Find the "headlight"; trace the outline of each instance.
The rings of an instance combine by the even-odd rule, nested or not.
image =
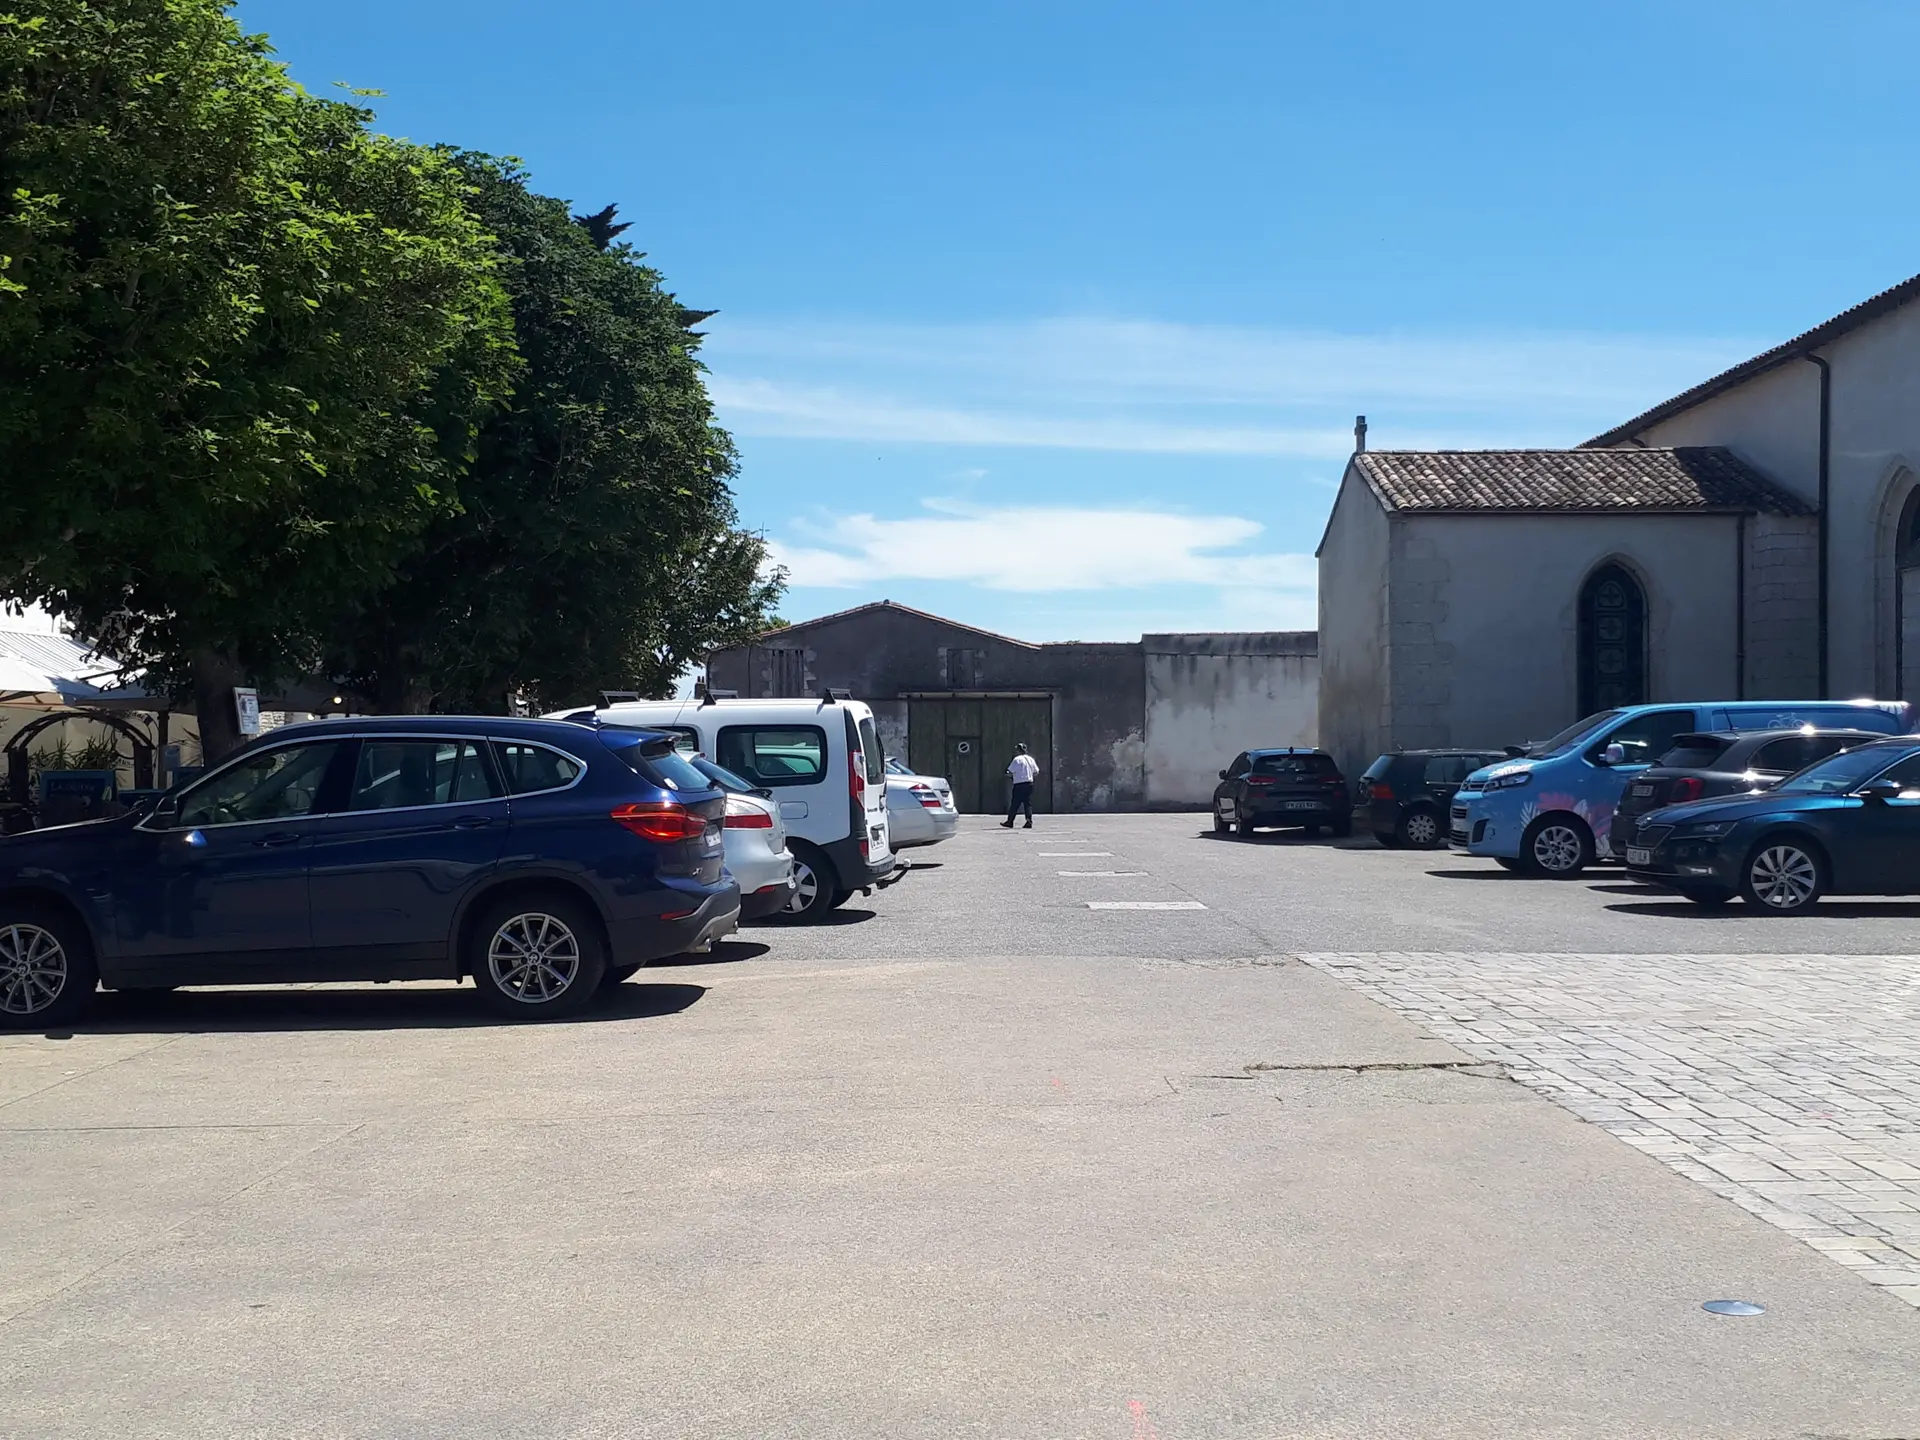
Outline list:
[[[1676,829],[1674,838],[1680,839],[1707,838],[1725,834],[1734,828],[1734,822],[1716,822],[1683,826]]]
[[[1495,790],[1518,787],[1531,783],[1532,776],[1531,771],[1523,770],[1490,777],[1483,785],[1483,790]]]

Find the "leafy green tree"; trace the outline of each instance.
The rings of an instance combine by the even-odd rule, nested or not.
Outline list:
[[[388,590],[357,610],[336,672],[392,709],[499,710],[510,693],[528,693],[544,708],[590,699],[604,686],[661,695],[710,649],[764,629],[784,581],[766,570],[765,544],[738,527],[728,481],[736,469],[731,440],[714,424],[690,325],[711,312],[685,311],[618,233],[611,208],[576,222],[562,201],[533,194],[513,163],[468,153],[457,158],[470,183],[472,207],[498,238],[524,373],[512,400],[484,423],[475,460],[460,485],[460,510],[433,523]]]
[[[508,387],[514,351],[491,238],[465,205],[463,173],[444,154],[369,133],[366,109],[305,94],[272,59],[264,38],[242,35],[222,0],[11,0],[0,18],[0,493],[0,594],[40,600],[161,681],[193,688],[210,757],[234,743],[229,686],[306,672],[322,656],[328,622],[384,581],[431,521],[448,513],[481,416]]]

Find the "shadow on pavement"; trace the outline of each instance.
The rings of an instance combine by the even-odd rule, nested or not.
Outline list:
[[[484,1008],[471,985],[407,988],[368,985],[354,988],[307,990],[268,987],[160,992],[106,992],[99,996],[94,1010],[85,1021],[45,1033],[54,1040],[76,1034],[150,1033],[154,1034],[274,1031],[514,1027],[530,1024],[577,1024],[661,1017],[686,1011],[706,993],[706,987],[694,984],[630,982],[604,990],[582,1013],[562,1020],[539,1022],[505,1020]]]
[[[1462,880],[1518,880],[1523,878],[1499,867],[1482,870],[1431,870],[1426,873],[1436,878]]]
[[[746,922],[746,926],[754,929],[769,928],[785,929],[790,928],[803,930],[862,923],[875,918],[876,911],[844,908],[830,911],[822,918],[809,924],[801,924],[771,916]]]
[[[667,957],[651,962],[652,967],[659,969],[740,962],[755,959],[770,953],[772,946],[756,941],[724,940],[715,943],[706,955],[689,954]]]
[[[1676,899],[1671,901],[1609,904],[1606,909],[1625,914],[1701,919],[1730,918],[1764,919],[1784,923],[1801,918],[1920,918],[1920,903],[1870,900],[1823,900],[1800,916],[1784,916],[1761,911],[1736,899],[1722,905],[1704,906],[1688,901]]]

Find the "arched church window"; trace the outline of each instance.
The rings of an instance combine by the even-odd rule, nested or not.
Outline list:
[[[1920,487],[1916,487],[1909,495],[1903,507],[1895,534],[1895,696],[1912,700],[1914,691],[1920,691]]]
[[[1595,570],[1584,583],[1579,597],[1579,643],[1578,666],[1579,708],[1581,715],[1647,702],[1646,609],[1644,591],[1631,573],[1618,564],[1606,564]]]

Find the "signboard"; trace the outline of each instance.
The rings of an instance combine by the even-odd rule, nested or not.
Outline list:
[[[259,698],[256,689],[235,686],[233,693],[236,712],[238,734],[251,737],[261,734]]]

